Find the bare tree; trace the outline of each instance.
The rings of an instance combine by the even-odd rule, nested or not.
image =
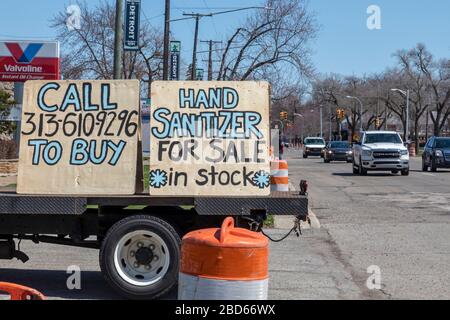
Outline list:
[[[268,0],[266,5],[273,10],[259,10],[252,16],[247,19],[246,23],[235,31],[226,42],[226,46],[221,56],[221,62],[216,80],[235,80],[268,79],[286,74],[287,70],[295,70],[295,79],[304,76],[310,76],[313,71],[309,58],[310,54],[309,43],[315,37],[317,29],[314,16],[308,11],[305,0]],[[293,79],[291,74],[288,78]]]
[[[97,6],[91,9],[85,2],[78,2],[81,12],[81,28],[72,30],[66,27],[66,22],[68,17],[65,11],[60,12],[51,19],[51,26],[57,30],[57,38],[62,42],[63,52],[61,68],[63,77],[69,79],[81,79],[85,78],[96,79],[113,79],[113,73],[115,7],[108,1],[101,1]],[[123,71],[122,78],[127,79],[146,79],[150,82],[161,77],[161,65],[162,31],[151,27],[146,21],[141,25],[140,36],[140,47],[138,51],[123,53]]]
[[[410,91],[410,105],[412,106],[411,111],[413,118],[413,137],[416,147],[416,152],[419,152],[419,131],[420,121],[427,110],[429,106],[425,98],[427,91],[428,81],[420,65],[420,61],[424,53],[425,48],[418,46],[418,47],[409,51],[403,50],[397,52],[396,56],[400,67],[404,74],[403,89]]]
[[[395,115],[397,119],[401,122],[403,130],[403,136],[406,136],[406,102],[405,97],[392,93],[392,89],[404,86],[405,81],[404,74],[399,70],[395,68],[391,69],[387,69],[380,77],[382,86],[380,96],[379,94],[379,99],[383,102],[386,109],[386,113],[388,116],[386,120],[387,122],[391,117],[393,115]],[[386,122],[385,127],[388,127]]]
[[[443,60],[436,62],[431,54],[423,44],[418,44],[415,48],[407,52],[403,52],[404,59],[408,64],[408,68],[412,69],[416,73],[420,73],[425,80],[426,81],[424,90],[430,91],[433,98],[433,102],[435,106],[435,114],[431,112],[431,118],[434,125],[434,135],[439,137],[450,115],[450,60]],[[424,100],[422,95],[421,100]]]
[[[359,126],[365,115],[370,115],[367,117],[367,124],[363,127],[367,128],[375,121],[376,116],[371,107],[374,99],[370,95],[368,88],[369,86],[366,79],[353,76],[344,77],[337,75],[332,75],[316,82],[313,86],[313,93],[314,99],[331,107],[331,112],[334,114],[337,109],[343,109],[345,112],[345,119],[352,138],[359,129]],[[364,107],[362,115],[360,105],[357,101],[350,101],[346,96],[355,96],[362,100]],[[331,118],[335,121],[336,131],[339,131],[341,120],[335,115]]]

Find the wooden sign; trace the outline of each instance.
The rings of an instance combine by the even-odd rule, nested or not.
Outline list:
[[[270,165],[269,160],[270,138],[269,110],[270,90],[268,83],[264,82],[153,82],[152,87],[152,96],[150,142],[151,146],[149,182],[151,196],[264,196],[270,194]]]
[[[108,194],[121,195],[130,195],[135,193],[136,185],[136,168],[138,153],[139,115],[140,109],[140,85],[138,80],[129,80],[125,81],[30,81],[25,83],[21,133],[18,181],[17,191],[22,194],[83,195],[104,195]]]

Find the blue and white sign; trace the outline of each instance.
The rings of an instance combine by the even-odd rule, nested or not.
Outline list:
[[[124,50],[129,51],[138,51],[139,49],[140,11],[141,0],[126,0],[125,21],[124,47]]]

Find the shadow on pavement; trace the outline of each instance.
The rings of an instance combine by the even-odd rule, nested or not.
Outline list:
[[[410,170],[411,172],[428,173],[435,174],[439,174],[443,173],[444,174],[450,174],[450,170],[443,169],[439,169],[435,172],[430,171],[414,170]]]
[[[366,176],[373,177],[381,177],[396,176],[395,174],[389,173],[381,173],[377,172],[373,173],[372,172],[365,176],[360,176],[356,174],[351,173],[340,173],[342,172],[336,173],[337,172],[333,173],[332,174],[332,175],[337,176],[347,177],[351,176],[360,177],[368,177]]]
[[[16,283],[33,288],[41,292],[50,299],[68,299],[75,300],[79,299],[96,300],[122,300],[123,298],[114,292],[104,279],[101,273],[97,271],[81,271],[81,290],[69,290],[66,285],[67,280],[70,275],[63,271],[47,270],[28,270],[6,269],[0,269],[0,281]],[[169,294],[161,299],[177,299],[177,290],[172,290]]]

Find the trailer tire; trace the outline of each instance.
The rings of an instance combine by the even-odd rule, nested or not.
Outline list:
[[[129,299],[143,300],[156,299],[168,293],[177,284],[179,268],[181,239],[179,235],[171,225],[162,219],[148,215],[130,216],[119,221],[110,228],[102,243],[99,257],[102,273],[108,283],[120,294]]]

